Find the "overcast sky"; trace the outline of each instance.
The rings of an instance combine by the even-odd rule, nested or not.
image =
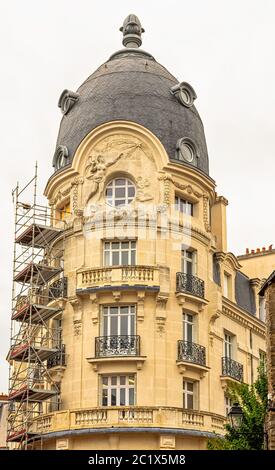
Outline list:
[[[102,63],[115,51],[121,48],[121,34],[118,30],[126,16],[131,12],[138,15],[146,31],[143,37],[143,47],[181,81],[188,81],[197,92],[196,106],[204,123],[210,163],[210,175],[216,180],[218,193],[229,199],[228,216],[228,249],[236,254],[244,253],[246,247],[255,248],[275,244],[274,201],[275,149],[275,67],[274,63],[275,43],[275,1],[271,0],[119,0],[112,1],[100,0],[0,0],[1,113],[1,159],[2,165],[0,210],[2,231],[0,249],[1,268],[0,287],[1,302],[0,307],[0,392],[7,390],[7,368],[5,357],[8,350],[9,336],[13,238],[13,209],[11,199],[11,190],[18,180],[23,184],[33,175],[35,160],[39,165],[39,189],[42,194],[45,183],[52,172],[51,165],[61,114],[57,104],[60,93],[66,88],[74,90]]]

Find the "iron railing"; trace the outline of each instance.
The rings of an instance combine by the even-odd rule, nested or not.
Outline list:
[[[239,363],[228,357],[222,357],[222,375],[224,376],[228,376],[238,381],[243,382],[243,365]]]
[[[134,335],[115,335],[113,336],[103,336],[95,338],[95,357],[125,356],[139,356],[140,352],[140,336]]]
[[[59,351],[55,353],[50,357],[48,358],[47,363],[47,368],[50,369],[54,367],[61,366],[66,366],[65,349],[65,345],[63,344],[60,351]]]
[[[179,271],[176,275],[176,288],[177,292],[185,292],[201,298],[204,298],[204,281],[197,277],[190,274],[183,273]]]
[[[49,287],[49,292],[48,297],[49,295],[49,301],[59,298],[63,297],[67,297],[67,277],[63,277],[53,282]]]
[[[198,364],[204,366],[206,365],[206,354],[205,347],[195,343],[187,341],[179,340],[178,343],[178,361],[186,361],[191,363]]]

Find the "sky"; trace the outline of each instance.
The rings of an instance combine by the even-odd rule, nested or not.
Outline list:
[[[198,97],[195,103],[204,124],[210,163],[210,175],[216,181],[218,193],[230,200],[227,212],[228,234],[228,250],[238,254],[244,254],[246,247],[253,249],[275,243],[275,223],[273,210],[275,162],[275,64],[274,60],[275,40],[275,2],[271,0],[115,0],[46,0],[0,0],[0,54],[1,66],[0,83],[1,95],[0,99],[1,159],[0,209],[1,231],[0,258],[1,262],[0,293],[0,393],[7,391],[8,368],[5,359],[8,350],[10,331],[13,235],[13,211],[11,191],[18,180],[22,186],[33,176],[35,161],[38,162],[39,180],[38,191],[42,194],[47,180],[52,173],[52,162],[61,115],[57,102],[63,89],[76,90],[87,77],[115,51],[121,49],[121,35],[119,29],[129,12],[138,15],[145,30],[142,48],[148,51],[180,81],[188,81],[194,88]]]

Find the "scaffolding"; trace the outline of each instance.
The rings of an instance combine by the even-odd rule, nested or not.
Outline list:
[[[37,164],[34,176],[21,191],[17,185],[13,192],[13,198],[15,213],[12,308],[10,349],[7,358],[10,364],[9,383],[9,404],[7,441],[12,448],[28,449],[35,440],[41,439],[34,426],[34,420],[41,414],[58,410],[60,406],[60,386],[52,371],[65,368],[65,347],[62,343],[62,331],[61,327],[64,299],[67,295],[67,280],[64,276],[64,263],[65,223],[62,219],[62,214],[57,215],[48,207],[37,204]],[[32,203],[21,202],[30,191],[32,195]]]

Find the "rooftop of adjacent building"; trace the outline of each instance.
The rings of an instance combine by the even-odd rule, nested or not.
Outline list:
[[[239,255],[237,256],[238,260],[250,259],[254,257],[273,255],[275,254],[275,248],[273,248],[273,244],[272,244],[267,247],[265,247],[253,249],[246,248],[246,253],[241,255]]]

